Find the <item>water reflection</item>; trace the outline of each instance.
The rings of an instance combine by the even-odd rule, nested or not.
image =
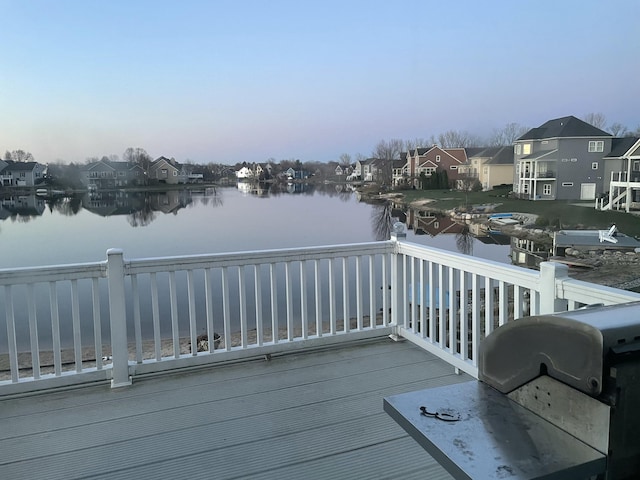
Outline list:
[[[126,216],[129,224],[133,227],[140,227],[147,226],[155,220],[158,214],[177,214],[179,210],[197,203],[214,207],[222,206],[223,202],[219,191],[215,187],[197,190],[192,189],[186,190],[148,191],[115,190],[95,191],[80,195],[64,196],[58,196],[46,198],[35,194],[27,195],[11,195],[0,198],[0,221],[7,220],[22,222],[28,222],[41,216],[47,209],[52,213],[56,213],[66,216],[73,216],[84,210],[103,217],[108,217],[121,215]]]
[[[130,227],[139,228],[148,226],[163,216],[170,215],[176,216],[186,209],[202,205],[214,208],[223,206],[224,190],[217,188],[200,188],[196,189],[177,189],[161,191],[108,190],[91,192],[83,195],[46,198],[35,195],[16,195],[0,198],[0,220],[24,223],[42,216],[46,210],[65,216],[74,216],[84,210],[100,217],[123,216]],[[488,231],[478,224],[461,222],[443,213],[423,209],[409,208],[403,205],[384,201],[371,206],[369,223],[373,238],[377,241],[389,240],[393,224],[398,221],[405,223],[411,238],[426,236],[433,238],[438,237],[437,241],[428,241],[429,245],[456,251],[466,255],[483,254],[483,245],[508,245],[511,238]],[[348,184],[328,184],[239,182],[236,189],[244,196],[266,199],[287,195],[324,196],[336,198],[346,203],[353,199],[353,187]],[[533,251],[534,261],[520,254],[525,250],[534,250],[516,242],[512,246],[512,251],[509,255],[511,262],[535,268],[542,255],[537,251]],[[301,231],[306,228],[300,225]]]
[[[386,202],[379,205],[375,205],[372,210],[371,215],[372,231],[376,241],[389,240],[393,223],[398,220],[393,217],[393,208],[391,202]]]

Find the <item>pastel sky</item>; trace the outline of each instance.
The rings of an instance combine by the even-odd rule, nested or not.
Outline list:
[[[267,158],[336,161],[341,153],[370,155],[379,140],[425,138],[453,129],[484,136],[512,121],[532,128],[560,116],[602,112],[609,123],[619,122],[633,129],[640,125],[640,35],[635,31],[640,13],[639,0],[514,0],[502,1],[420,0],[368,1],[127,0],[0,0],[0,151],[21,149],[31,152],[38,162],[83,162],[88,156],[121,155],[127,147],[144,147],[154,158],[163,155],[200,163],[264,162]]]

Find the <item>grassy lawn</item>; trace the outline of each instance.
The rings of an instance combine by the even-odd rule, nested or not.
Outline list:
[[[505,196],[510,190],[510,186],[486,192],[465,192],[445,190],[410,190],[404,191],[406,204],[421,199],[432,199],[436,201],[431,205],[438,209],[447,210],[463,206],[466,202],[471,205],[496,204],[495,212],[512,212],[533,213],[545,218],[550,224],[559,226],[566,229],[579,227],[605,229],[615,223],[619,230],[627,235],[640,236],[640,217],[634,215],[612,211],[601,211],[595,210],[593,201],[586,202],[574,201],[532,201],[508,198]]]

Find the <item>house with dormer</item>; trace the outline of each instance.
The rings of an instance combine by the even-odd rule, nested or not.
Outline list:
[[[148,175],[149,180],[161,183],[172,184],[185,184],[188,180],[189,173],[185,167],[172,158],[171,159],[161,156],[150,164]]]
[[[514,194],[520,198],[532,200],[593,200],[603,192],[605,172],[603,158],[611,151],[613,136],[573,116],[568,116],[547,121],[539,127],[530,130],[514,142],[514,171],[513,182]]]

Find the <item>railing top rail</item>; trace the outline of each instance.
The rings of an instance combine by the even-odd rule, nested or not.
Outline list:
[[[91,278],[101,278],[106,276],[106,261],[100,262],[63,265],[12,268],[8,269],[0,269],[0,285],[13,285],[37,283],[42,283],[52,281],[58,281]]]
[[[192,268],[209,268],[229,266],[240,266],[286,262],[290,261],[311,260],[326,258],[337,258],[356,255],[374,255],[392,253],[394,242],[388,241],[382,242],[373,242],[352,244],[312,247],[304,247],[258,251],[237,252],[183,256],[139,259],[125,259],[126,270],[128,274],[132,274],[186,270]]]
[[[587,304],[600,303],[607,305],[624,303],[640,300],[640,293],[600,285],[596,285],[588,282],[568,278],[566,279],[558,279],[556,282],[557,294],[558,298],[569,299]]]
[[[398,242],[398,253],[410,255],[428,261],[432,261],[467,272],[484,276],[489,276],[495,280],[511,282],[527,288],[537,288],[539,280],[539,273],[525,268],[501,263],[490,260],[482,259],[450,252],[437,248],[420,245],[404,241]]]

